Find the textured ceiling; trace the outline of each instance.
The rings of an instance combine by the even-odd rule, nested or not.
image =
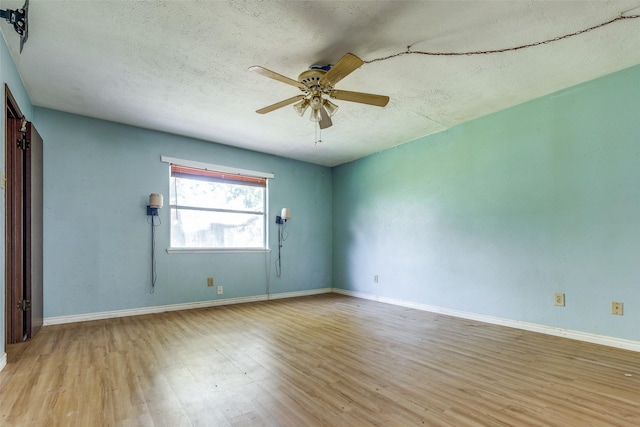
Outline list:
[[[255,110],[298,94],[298,89],[248,71],[249,66],[260,65],[294,79],[311,65],[335,63],[348,51],[367,61],[405,51],[409,44],[414,51],[455,52],[498,49],[541,41],[588,28],[621,15],[640,14],[640,1],[230,1],[108,1],[30,0],[28,40],[21,55],[18,36],[7,22],[0,23],[1,30],[34,105],[182,135],[330,166],[341,164],[451,127],[458,124],[640,63],[640,19],[626,19],[568,39],[516,51],[473,56],[430,56],[413,54],[367,63],[336,85],[338,89],[388,95],[392,100],[383,108],[339,101],[333,127],[324,130],[317,145],[315,123],[297,115],[291,105],[261,116]],[[2,0],[0,8],[18,9],[25,1]]]

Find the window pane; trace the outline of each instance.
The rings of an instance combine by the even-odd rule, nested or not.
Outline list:
[[[238,184],[233,184],[207,181],[177,177],[171,177],[171,205],[199,207],[219,209],[252,211],[257,212],[263,212],[264,208],[264,188]]]
[[[259,214],[226,213],[172,208],[171,213],[172,226],[171,231],[171,247],[212,248],[264,248],[264,215]]]

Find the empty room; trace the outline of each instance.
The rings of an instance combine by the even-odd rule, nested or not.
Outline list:
[[[640,417],[640,1],[418,1],[0,0],[0,70],[5,116],[1,121],[0,186],[4,244],[0,246],[0,306],[0,426],[639,426]]]

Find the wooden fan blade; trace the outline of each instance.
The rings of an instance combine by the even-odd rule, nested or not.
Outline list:
[[[261,75],[281,82],[287,84],[297,87],[301,89],[306,89],[305,85],[297,81],[277,73],[260,66],[253,66],[248,69]]]
[[[334,90],[330,92],[330,97],[335,99],[348,101],[383,107],[387,105],[390,97],[386,96],[348,91],[338,90]]]
[[[302,95],[297,95],[297,96],[284,100],[269,106],[263,108],[258,110],[255,111],[260,114],[264,114],[275,110],[294,103],[304,98],[306,96]]]
[[[327,86],[334,87],[338,82],[361,66],[364,62],[359,58],[353,54],[347,53],[320,79],[319,84],[322,86]]]
[[[329,127],[332,126],[332,121],[329,115],[324,107],[321,107],[320,110],[321,120],[319,124],[320,129],[324,129]]]

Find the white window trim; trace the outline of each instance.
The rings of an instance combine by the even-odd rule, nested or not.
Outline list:
[[[179,253],[245,253],[268,253],[272,252],[270,248],[219,248],[221,249],[213,248],[177,248],[171,247],[166,249],[166,252],[170,254]]]
[[[271,179],[275,177],[274,173],[263,172],[201,162],[182,159],[161,155],[161,162],[182,166],[240,175]],[[268,204],[264,211],[265,219],[265,238],[266,240],[264,248],[180,248],[170,247],[165,250],[170,254],[177,253],[243,253],[270,252],[268,235],[269,237]],[[268,184],[265,190],[268,202]]]

